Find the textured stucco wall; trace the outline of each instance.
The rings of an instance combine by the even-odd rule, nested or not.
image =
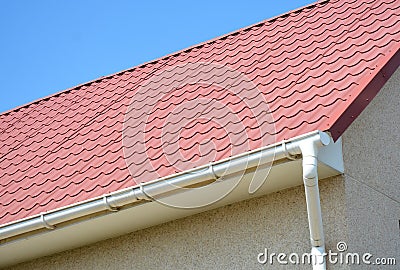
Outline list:
[[[397,267],[390,267],[386,266],[381,269],[400,269],[400,230],[399,226],[400,214],[400,110],[400,69],[398,69],[389,80],[381,91],[343,135],[343,144],[345,168],[345,185],[349,234],[350,238],[349,250],[356,252],[369,252],[379,257],[397,257]],[[360,269],[378,269],[375,265],[369,267],[364,266]]]
[[[271,252],[309,252],[310,246],[306,207],[303,186],[237,203],[213,210],[139,231],[119,237],[103,241],[90,246],[79,248],[18,265],[14,269],[149,269],[281,269],[283,267],[257,264],[257,254],[269,248]],[[345,240],[345,217],[344,183],[342,177],[323,180],[320,185],[322,205],[324,216],[327,245],[333,248],[338,240]],[[296,267],[296,269],[309,269],[309,267]],[[292,266],[285,269],[293,269]]]

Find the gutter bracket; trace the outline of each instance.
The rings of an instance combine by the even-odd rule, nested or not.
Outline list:
[[[284,149],[285,157],[290,160],[296,160],[298,159],[298,155],[296,155],[292,154],[288,151],[287,146],[288,141],[287,140],[283,140],[282,143],[282,148]]]
[[[215,173],[214,169],[214,165],[211,163],[208,168],[208,171],[211,176],[211,179],[216,180],[218,180],[220,177]]]
[[[41,221],[44,227],[50,230],[56,229],[55,228],[55,226],[48,223],[45,219],[45,213],[41,213],[40,216]]]
[[[108,210],[113,212],[117,212],[119,209],[116,207],[111,206],[109,202],[108,203],[108,199],[107,196],[104,196],[103,199],[103,201],[107,209]]]
[[[154,201],[156,200],[150,195],[146,192],[145,192],[143,183],[141,181],[139,184],[139,190],[141,194],[140,193],[139,197],[135,190],[134,193],[135,191],[135,196],[137,199],[137,200]]]

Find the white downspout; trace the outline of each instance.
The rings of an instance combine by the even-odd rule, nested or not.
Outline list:
[[[305,188],[305,192],[308,216],[311,243],[312,247],[311,251],[313,262],[313,269],[318,269],[325,270],[326,268],[324,236],[320,200],[318,182],[318,174],[317,167],[318,159],[317,159],[319,147],[329,144],[330,140],[329,135],[322,133],[323,135],[317,140],[313,138],[303,141],[300,145],[302,156],[303,176],[303,180]]]

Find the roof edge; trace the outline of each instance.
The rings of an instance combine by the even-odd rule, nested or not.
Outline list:
[[[275,161],[293,156],[300,157],[300,150],[299,145],[306,140],[313,138],[321,140],[325,137],[331,137],[323,131],[315,130],[314,131],[306,133],[259,148],[230,157],[216,161],[181,172],[153,180],[142,184],[138,184],[75,203],[34,215],[2,224],[0,224],[0,246],[9,242],[25,236],[30,233],[47,229],[52,230],[68,222],[75,220],[81,221],[81,218],[90,217],[90,215],[102,213],[105,211],[115,211],[124,206],[147,201],[152,199],[154,195],[162,194],[161,190],[165,193],[171,194],[176,187],[186,187],[199,184],[203,182],[207,182],[214,178],[218,179],[216,173],[224,175],[229,175]],[[177,188],[178,191],[183,189]]]
[[[82,87],[111,77],[116,75],[120,75],[126,72],[133,71],[134,69],[141,68],[145,67],[146,65],[153,64],[161,60],[178,55],[186,51],[209,44],[218,40],[224,39],[228,37],[236,34],[241,31],[249,29],[268,22],[272,22],[280,18],[288,17],[291,13],[296,13],[308,8],[313,8],[319,5],[324,5],[332,0],[316,0],[316,2],[301,7],[261,21],[248,26],[243,27],[225,34],[216,37],[182,49],[165,55],[155,59],[147,61],[136,66],[103,76],[97,78],[71,87],[49,95],[45,96],[24,104],[18,106],[0,113],[0,117],[1,116],[7,115],[13,112],[19,111],[21,109],[37,103],[41,101],[46,100],[71,91],[73,90],[77,90]]]
[[[334,141],[336,141],[362,112],[380,91],[385,84],[390,78],[400,65],[400,50],[399,46],[390,46],[387,54],[382,60],[383,66],[375,71],[375,73],[370,81],[366,82],[366,85],[362,88],[360,93],[354,97],[354,99],[351,103],[342,114],[337,116],[337,119],[334,119],[332,126],[328,129]]]

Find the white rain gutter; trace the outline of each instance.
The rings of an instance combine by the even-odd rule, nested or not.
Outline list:
[[[320,131],[314,131],[282,142],[209,164],[197,168],[118,191],[96,198],[74,204],[0,226],[0,241],[25,234],[44,229],[53,230],[65,222],[106,211],[118,211],[119,208],[133,203],[151,201],[154,196],[160,197],[183,191],[183,187],[202,183],[264,164],[284,159],[291,159],[301,154],[303,158],[303,179],[305,188],[309,225],[312,248],[312,253],[320,255],[324,254],[324,241],[318,185],[317,164],[318,147],[330,144],[330,138],[328,134]],[[314,266],[314,269],[325,269],[325,264]]]

